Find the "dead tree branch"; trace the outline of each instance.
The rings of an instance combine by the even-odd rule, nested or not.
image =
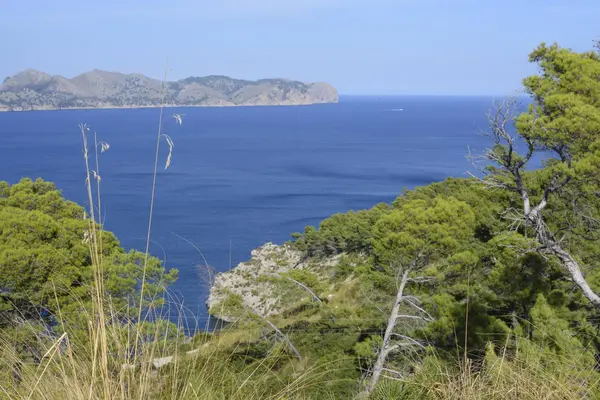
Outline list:
[[[583,275],[581,267],[575,259],[561,244],[562,240],[557,240],[548,227],[544,219],[543,212],[546,208],[552,195],[561,192],[572,181],[572,175],[560,171],[554,172],[544,187],[539,201],[533,205],[530,196],[530,191],[524,182],[523,175],[524,169],[536,150],[536,144],[530,137],[523,137],[527,146],[527,152],[524,157],[519,156],[515,149],[515,138],[510,134],[508,126],[513,122],[513,110],[514,102],[503,102],[497,109],[495,113],[488,115],[490,130],[486,135],[493,141],[493,148],[486,150],[481,156],[473,155],[470,150],[467,157],[476,169],[481,173],[480,177],[470,174],[486,187],[504,189],[518,194],[522,202],[522,208],[513,218],[512,228],[517,228],[523,223],[534,230],[536,239],[541,246],[537,251],[541,254],[546,253],[552,255],[558,259],[566,269],[574,283],[580,288],[587,299],[593,304],[600,307],[600,297],[593,291]],[[571,158],[565,145],[548,148],[556,154],[567,170],[571,170]],[[533,124],[536,129],[544,129],[537,125],[537,114],[533,114]]]
[[[295,354],[299,361],[302,361],[302,357],[300,353],[297,349],[293,344],[287,335],[285,334],[274,324],[266,317],[264,316],[253,307],[247,304],[244,304],[247,310],[251,311],[251,313],[257,316],[276,332],[277,336],[288,346],[291,351]]]

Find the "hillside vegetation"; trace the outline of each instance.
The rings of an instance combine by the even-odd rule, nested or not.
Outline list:
[[[600,318],[600,237],[600,55],[595,51],[580,53],[544,43],[532,52],[529,59],[540,67],[540,74],[524,79],[524,87],[534,100],[526,111],[516,115],[514,102],[507,100],[489,114],[489,149],[471,155],[473,178],[452,179],[401,193],[392,204],[379,204],[370,209],[334,215],[314,227],[307,227],[282,246],[266,245],[254,252],[251,260],[212,280],[210,312],[231,322],[225,329],[184,338],[182,326],[162,318],[163,293],[177,272],[164,270],[159,261],[142,253],[123,251],[112,234],[103,231],[93,206],[87,211],[63,199],[51,184],[40,180],[0,185],[0,241],[1,337],[0,392],[9,398],[164,399],[572,399],[599,398]],[[91,205],[100,202],[100,180],[88,170],[88,191]],[[527,164],[537,157],[544,157],[543,166],[535,171]]]

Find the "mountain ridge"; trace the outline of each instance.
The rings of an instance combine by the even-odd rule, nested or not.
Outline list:
[[[82,108],[119,108],[156,107],[162,104],[163,82],[138,73],[126,74],[95,69],[78,75],[72,78],[66,78],[60,75],[53,75],[34,69],[27,69],[4,79],[0,87],[0,111],[44,110]],[[174,81],[165,81],[164,106],[247,106],[270,105],[302,105],[326,103],[336,103],[338,99],[338,91],[332,86],[323,82],[314,82],[308,83],[282,78],[252,80],[238,79],[222,75],[210,75],[202,77],[192,76]]]

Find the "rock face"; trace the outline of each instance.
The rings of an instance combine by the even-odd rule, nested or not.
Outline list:
[[[287,245],[278,246],[270,242],[251,252],[251,260],[239,264],[233,269],[224,273],[220,273],[216,276],[208,298],[206,302],[210,313],[214,316],[225,321],[231,321],[235,319],[225,314],[220,308],[220,304],[231,294],[239,295],[247,306],[264,316],[274,315],[280,312],[279,299],[274,293],[272,284],[268,280],[260,278],[270,277],[287,272],[293,269],[310,268],[314,265],[303,257],[303,253]],[[335,265],[337,258],[322,261],[320,265],[325,266]]]
[[[33,70],[26,70],[4,80],[0,87],[0,111],[11,111],[80,108],[156,107],[162,104],[162,82],[137,74],[125,74],[95,70],[82,74],[70,79]],[[190,78],[165,83],[165,106],[246,106],[269,105],[302,105],[322,103],[335,103],[339,100],[337,90],[327,83],[306,83],[283,79],[265,79],[253,81],[235,79],[224,76],[207,76]]]

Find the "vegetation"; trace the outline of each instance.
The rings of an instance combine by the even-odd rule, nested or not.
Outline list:
[[[185,339],[179,326],[161,318],[160,308],[167,285],[177,277],[146,253],[124,252],[113,235],[102,230],[94,205],[100,201],[100,179],[88,168],[89,211],[63,199],[50,182],[25,180],[12,186],[0,183],[0,342],[2,346],[0,392],[10,398],[309,399],[339,398],[402,399],[570,399],[599,397],[600,311],[600,242],[597,236],[600,207],[598,171],[600,164],[600,55],[596,52],[577,53],[561,47],[541,45],[530,56],[542,72],[523,81],[534,102],[525,112],[515,116],[512,102],[503,103],[490,117],[490,150],[469,156],[475,168],[471,179],[451,179],[402,193],[391,205],[381,204],[367,210],[335,215],[295,235],[286,248],[305,257],[301,269],[291,268],[282,256],[274,260],[282,271],[252,278],[258,287],[266,282],[280,305],[276,314],[264,315],[239,295],[231,295],[220,304],[220,312],[234,320],[226,329]],[[529,161],[543,155],[542,169],[527,169]]]
[[[63,316],[75,315],[82,310],[91,306],[90,287],[93,283],[90,254],[88,247],[90,232],[84,209],[74,203],[65,201],[52,183],[36,180],[24,179],[17,184],[10,186],[5,182],[0,182],[0,264],[3,272],[0,276],[0,286],[3,292],[0,298],[1,326],[14,326],[21,318],[29,319],[45,315],[51,319],[61,310]],[[141,277],[144,254],[136,251],[126,252],[119,246],[119,242],[110,232],[102,231],[102,254],[105,264],[104,274],[106,295],[113,299],[114,305],[121,309],[127,306],[135,309],[139,300],[137,286]],[[163,299],[162,292],[177,278],[177,270],[165,272],[157,258],[150,258],[147,270],[147,283],[144,299],[145,305],[159,306]]]

